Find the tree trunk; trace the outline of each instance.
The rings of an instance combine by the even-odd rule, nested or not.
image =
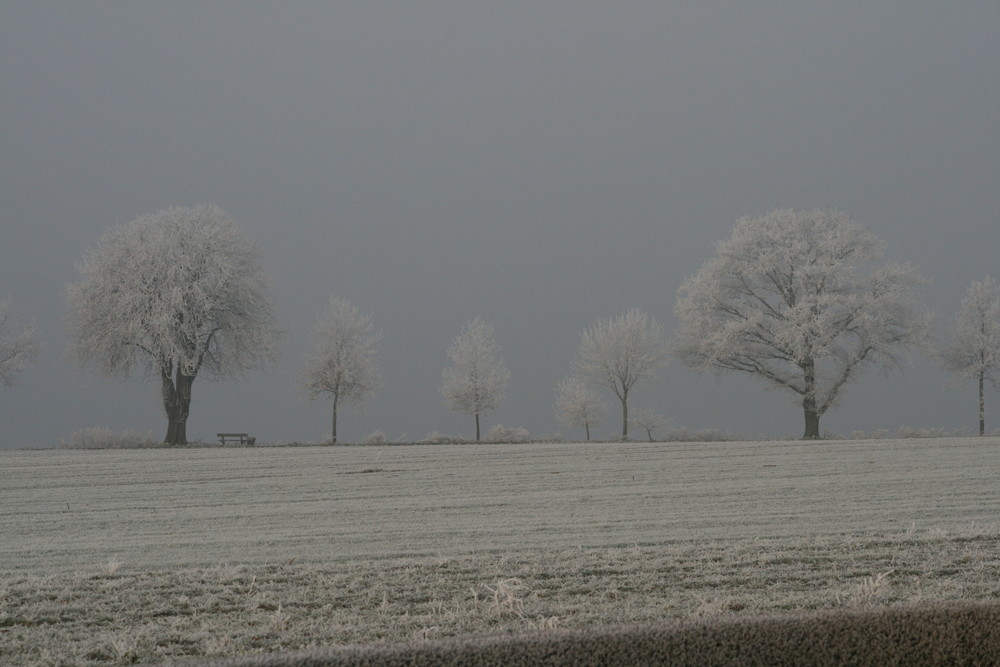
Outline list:
[[[984,389],[984,380],[985,372],[981,370],[978,376],[979,406],[979,436],[985,436],[985,412]]]
[[[627,396],[627,392],[623,392],[621,399],[622,409],[622,442],[628,442],[628,415]]]
[[[171,378],[169,371],[161,371],[161,385],[165,410],[168,421],[168,426],[164,444],[169,445],[187,445],[186,430],[186,422],[189,415],[192,384],[196,376],[183,374],[178,366],[174,378]]]
[[[337,444],[337,416],[338,404],[337,397],[338,396],[334,395],[332,403],[332,423],[331,440],[331,444]]]
[[[803,439],[819,439],[819,420],[820,416],[817,411],[814,400],[811,407],[805,404],[804,400],[805,431]]]
[[[164,440],[164,445],[181,445],[186,444],[186,424],[177,420],[175,417],[168,416],[168,424],[167,433]]]
[[[476,435],[476,442],[480,442],[480,417],[479,412],[475,413]]]
[[[815,390],[815,365],[813,359],[806,359],[801,365],[804,375],[804,382],[803,403],[805,422],[805,426],[804,439],[817,439],[820,437],[819,430],[819,421],[820,415],[816,401]]]

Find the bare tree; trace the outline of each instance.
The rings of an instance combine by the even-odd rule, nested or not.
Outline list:
[[[0,383],[8,387],[13,385],[18,374],[33,363],[39,354],[41,347],[33,327],[21,327],[10,313],[9,302],[5,300],[0,302]]]
[[[212,379],[242,375],[244,371],[274,360],[277,332],[273,325],[273,309],[256,245],[250,241],[225,212],[213,205],[201,205],[190,208],[174,207],[143,216],[104,233],[78,266],[83,280],[67,287],[74,332],[72,351],[81,364],[93,366],[106,375],[130,376],[138,365],[160,379],[163,402],[168,422],[165,444],[185,444],[193,381],[204,371]]]
[[[643,407],[633,411],[632,418],[632,422],[647,432],[649,442],[653,442],[653,431],[662,428],[668,424],[670,420],[652,409]]]
[[[305,366],[305,385],[311,400],[327,393],[332,399],[332,442],[337,443],[337,419],[339,403],[346,401],[360,402],[374,393],[380,384],[381,380],[375,357],[377,344],[381,337],[374,329],[371,316],[363,313],[355,306],[346,300],[338,297],[331,297],[327,311],[316,324],[314,331],[314,353]]]
[[[611,389],[620,402],[622,409],[622,440],[628,440],[628,394],[637,383],[655,377],[657,371],[666,365],[668,348],[660,325],[644,311],[633,308],[618,316],[596,322],[582,333],[578,357],[574,362],[575,373]]]
[[[977,378],[978,383],[979,415],[979,435],[985,435],[985,408],[984,385],[987,380],[995,389],[997,385],[996,372],[1000,366],[1000,285],[989,276],[982,280],[971,283],[961,304],[951,336],[951,343],[941,354],[945,369],[960,376]]]
[[[819,418],[834,404],[847,384],[862,370],[877,364],[885,371],[899,365],[900,354],[923,343],[930,317],[912,300],[912,288],[920,282],[913,267],[889,263],[866,274],[862,270],[881,258],[881,244],[873,234],[839,210],[796,211],[787,209],[738,220],[732,237],[716,246],[716,255],[680,287],[675,312],[680,323],[676,335],[675,352],[687,366],[702,371],[710,368],[748,373],[799,396],[805,415],[805,438],[819,438]]]
[[[571,427],[581,426],[585,428],[587,442],[591,439],[590,427],[597,425],[607,412],[607,406],[595,390],[591,387],[587,381],[577,376],[570,376],[557,383],[556,416],[559,422]]]
[[[509,373],[495,340],[493,327],[477,318],[465,324],[462,332],[453,342],[447,352],[452,364],[445,368],[440,389],[449,408],[474,415],[476,427],[476,441],[480,441],[480,413],[487,409],[495,409],[503,399],[505,390],[509,382]]]

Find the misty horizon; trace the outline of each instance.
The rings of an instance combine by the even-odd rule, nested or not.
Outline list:
[[[731,233],[737,218],[783,208],[841,208],[883,240],[888,261],[913,263],[929,282],[919,292],[944,332],[971,281],[994,275],[1000,239],[1000,136],[997,131],[1000,7],[973,4],[842,7],[795,3],[670,6],[584,4],[455,6],[448,3],[320,6],[259,3],[141,5],[17,3],[0,8],[0,108],[4,217],[0,288],[20,322],[36,321],[44,352],[0,397],[1,447],[53,446],[84,428],[134,429],[160,437],[166,425],[155,380],[106,380],[70,360],[65,286],[80,279],[75,266],[105,230],[170,206],[219,205],[259,244],[283,335],[278,363],[241,381],[195,382],[188,437],[213,442],[217,432],[248,431],[261,442],[320,442],[329,430],[329,404],[299,391],[314,324],[332,295],[348,300],[374,319],[384,386],[373,398],[340,412],[340,440],[358,441],[378,429],[389,439],[419,440],[432,432],[471,438],[472,417],[447,409],[439,390],[449,344],[475,316],[492,325],[511,376],[504,403],[483,416],[483,426],[523,427],[534,437],[583,438],[583,430],[560,426],[554,415],[556,384],[570,373],[582,331],[594,322],[639,307],[673,333],[677,290]],[[653,408],[677,427],[725,430],[744,437],[798,437],[803,416],[794,399],[748,377],[697,375],[673,360],[654,381],[637,388],[629,406]],[[974,382],[953,379],[926,355],[916,355],[902,377],[863,373],[821,423],[823,431],[842,435],[899,427],[974,431],[977,414]],[[592,436],[611,439],[619,428],[613,408]]]

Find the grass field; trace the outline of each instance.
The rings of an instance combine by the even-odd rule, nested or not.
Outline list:
[[[939,599],[1000,597],[1000,439],[957,438],[889,441],[473,445],[90,451],[0,451],[0,662],[81,664],[265,651],[314,645],[680,617]]]

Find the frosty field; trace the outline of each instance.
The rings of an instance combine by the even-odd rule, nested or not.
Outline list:
[[[834,442],[565,444],[80,451],[0,451],[0,572],[44,574],[95,571],[115,559],[124,571],[203,565],[393,558],[403,556],[447,556],[487,551],[650,544],[694,540],[794,537],[937,528],[946,530],[1000,521],[1000,443],[993,438]]]
[[[875,441],[475,445],[205,449],[0,451],[0,657],[22,663],[94,663],[263,651],[337,642],[362,642],[687,616],[938,599],[1000,597],[1000,439],[956,438]]]

